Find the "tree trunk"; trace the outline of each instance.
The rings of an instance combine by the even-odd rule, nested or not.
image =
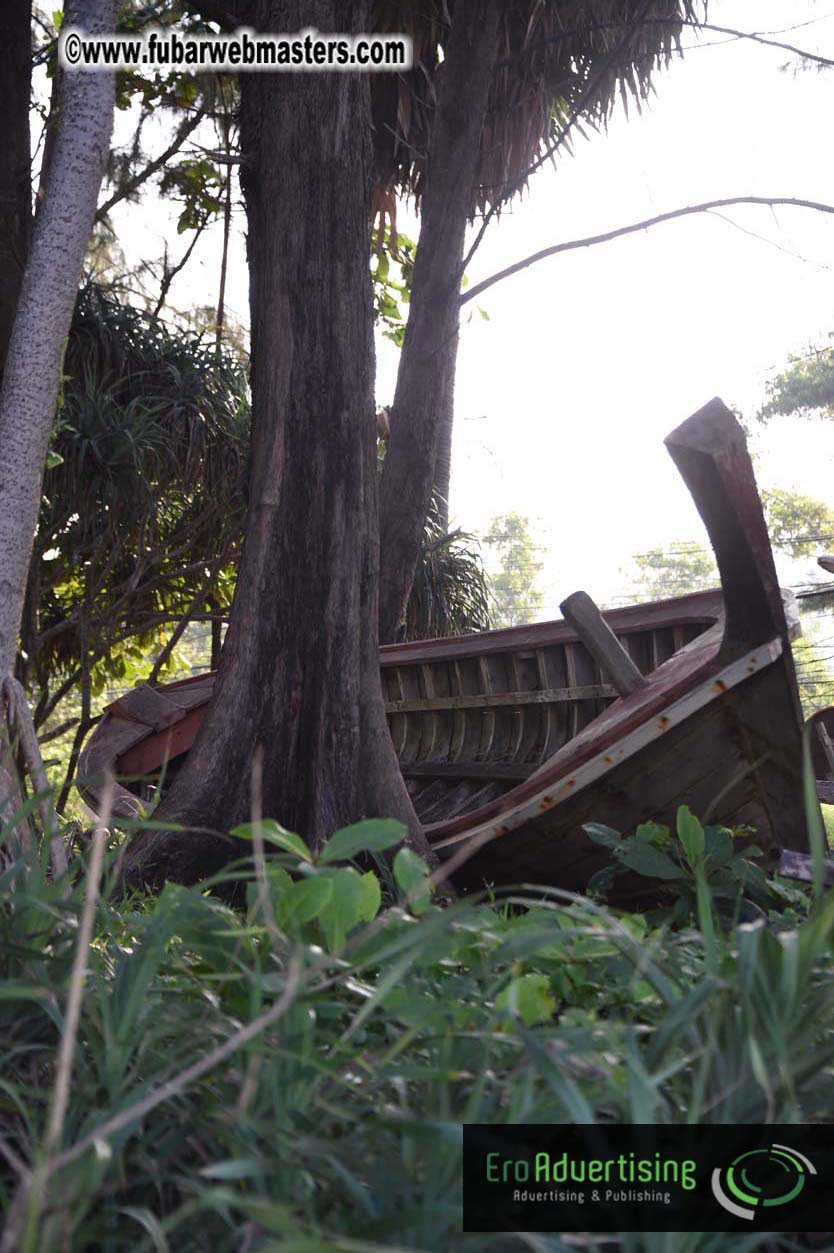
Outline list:
[[[74,301],[109,146],[114,104],[114,74],[67,74],[59,131],[45,199],[35,229],[20,288],[0,392],[0,677],[13,673],[33,539],[39,511],[43,468],[58,397],[62,351],[68,334]],[[92,33],[114,29],[116,0],[77,0],[67,5],[66,20]],[[0,803],[14,794],[8,773],[0,781]]]
[[[454,395],[455,373],[458,345],[457,336],[455,336],[452,358],[444,375],[445,390],[443,395],[438,397],[438,430],[433,492],[437,507],[437,522],[444,532],[449,530],[452,444],[454,417]]]
[[[460,269],[491,79],[497,51],[498,0],[471,0],[455,6],[449,43],[439,75],[438,104],[431,135],[427,176],[421,211],[422,218],[409,311],[392,412],[391,434],[382,472],[380,564],[380,641],[393,642],[405,611],[436,474],[441,431],[445,418],[451,440],[451,411],[458,340]]]
[[[3,142],[0,149],[0,381],[2,377],[31,237],[32,210],[30,176],[30,141],[29,118],[31,75],[31,4],[23,0],[16,0],[0,7],[0,77],[5,125]]]
[[[316,844],[335,828],[368,815],[399,816],[408,823],[416,846],[426,848],[398,767],[385,718],[378,659],[378,521],[369,219],[371,152],[368,77],[351,73],[254,73],[241,75],[242,182],[248,218],[253,410],[249,506],[241,564],[212,705],[181,772],[155,818],[223,832],[248,817],[250,776],[254,748],[263,745],[263,812]],[[133,842],[124,864],[127,881],[195,880],[221,866],[237,851],[224,839],[145,830]],[[320,0],[316,3],[266,1],[255,7],[253,25],[264,31],[369,29],[368,0]]]

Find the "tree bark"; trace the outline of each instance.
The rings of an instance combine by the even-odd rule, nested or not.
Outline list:
[[[13,673],[33,539],[39,511],[43,469],[58,398],[62,351],[68,334],[74,301],[109,147],[114,103],[114,74],[67,74],[55,153],[43,206],[37,221],[20,288],[0,392],[0,678]],[[67,5],[66,19],[92,33],[114,30],[116,0],[77,0]],[[15,794],[8,772],[0,781],[0,804]]]
[[[253,413],[249,509],[235,596],[211,706],[193,748],[155,818],[223,832],[248,816],[253,750],[263,746],[263,811],[316,845],[335,828],[370,814],[400,817],[408,823],[413,843],[426,849],[393,749],[385,718],[378,659],[378,519],[369,220],[371,159],[369,86],[366,76],[350,73],[241,74],[242,183],[248,219]],[[127,881],[195,880],[223,865],[237,851],[220,837],[149,831],[139,833],[124,859]],[[264,31],[369,29],[368,0],[266,1],[255,6],[252,24]]]
[[[0,146],[0,300],[0,381],[2,377],[31,237],[32,209],[30,170],[31,163],[29,117],[31,77],[31,4],[23,0],[0,6],[0,77],[5,125],[3,142]]]
[[[382,472],[380,563],[380,638],[383,643],[394,641],[405,610],[436,476],[442,426],[447,423],[446,442],[450,442],[455,366],[458,346],[460,269],[491,79],[497,52],[498,0],[471,0],[455,6],[449,42],[439,76],[437,113],[432,127],[426,183],[421,212],[422,218],[409,311],[392,411],[391,434]]]

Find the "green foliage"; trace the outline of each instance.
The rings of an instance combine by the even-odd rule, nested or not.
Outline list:
[[[811,351],[805,356],[789,356],[787,367],[767,383],[767,400],[757,415],[760,421],[765,421],[776,415],[805,417],[812,416],[834,417],[834,347],[825,347]],[[834,332],[828,337],[834,341]]]
[[[497,564],[495,572],[490,574],[490,585],[496,608],[495,617],[497,626],[514,626],[533,621],[540,609],[543,601],[543,593],[536,586],[536,580],[544,565],[539,556],[540,551],[531,534],[529,518],[516,512],[495,517],[482,541],[490,549]]]
[[[410,301],[416,246],[415,242],[406,236],[398,233],[393,240],[391,229],[377,227],[372,234],[371,273],[373,285],[374,315],[376,325],[381,329],[383,336],[402,348],[407,317],[407,306]]]
[[[90,284],[79,295],[64,359],[62,400],[54,429],[31,568],[20,665],[41,726],[55,711],[60,700],[74,689],[94,696],[114,681],[127,687],[149,673],[151,652],[159,649],[186,614],[196,619],[229,607],[234,585],[234,559],[241,537],[245,502],[249,412],[246,377],[240,362],[205,346],[198,335],[172,332],[158,319],[120,303]],[[93,716],[88,698],[82,721]]]
[[[388,848],[403,828],[378,820],[335,833],[311,862],[274,822],[261,824],[274,850],[260,879],[248,860],[226,872],[249,879],[247,909],[236,912],[200,887],[167,886],[158,898],[116,898],[111,889],[118,847],[108,851],[88,952],[79,1027],[57,1157],[45,1161],[45,1135],[88,876],[76,860],[67,883],[50,881],[37,860],[14,852],[12,826],[0,833],[0,987],[0,1209],[19,1225],[11,1246],[28,1253],[63,1249],[237,1251],[247,1239],[262,1248],[507,1250],[528,1247],[522,1238],[460,1231],[461,1122],[792,1122],[825,1118],[834,1098],[834,897],[800,892],[771,911],[771,926],[699,926],[718,902],[719,871],[735,864],[725,839],[682,808],[676,835],[645,829],[642,843],[666,854],[701,892],[698,926],[617,915],[597,904],[546,892],[487,905],[470,898],[443,909],[427,901],[422,913],[382,899],[376,875],[340,861],[341,855]],[[677,1238],[676,1253],[740,1248],[723,1236]],[[669,1238],[620,1234],[620,1248],[652,1253],[670,1249]],[[745,1239],[744,1249],[788,1249],[769,1233]],[[16,1158],[36,1171],[34,1188],[9,1165]],[[560,1237],[542,1236],[535,1247],[562,1253]],[[619,842],[617,834],[597,829],[604,843]]]
[[[404,640],[414,640],[443,637],[490,629],[492,617],[490,591],[477,540],[458,529],[448,532],[440,525],[434,503],[426,525],[405,616]]]
[[[760,493],[772,545],[777,550],[795,558],[817,555],[821,545],[834,539],[834,511],[823,503],[796,491],[772,489],[763,489]]]
[[[702,931],[706,934],[711,914],[705,907],[706,898],[711,899],[724,919],[745,920],[760,916],[762,910],[794,907],[801,902],[801,893],[766,876],[756,863],[762,851],[751,843],[749,827],[732,829],[714,824],[703,827],[684,804],[679,808],[675,834],[665,824],[643,822],[632,835],[624,836],[601,824],[589,823],[583,828],[592,840],[610,850],[613,862],[596,873],[589,884],[589,892],[604,898],[623,873],[630,872],[656,882],[657,910],[653,917],[656,922],[677,923],[697,918]]]

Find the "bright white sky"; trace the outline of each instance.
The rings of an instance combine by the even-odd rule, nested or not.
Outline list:
[[[791,352],[802,353],[834,327],[834,217],[802,209],[745,207],[726,210],[738,228],[715,216],[696,216],[601,246],[546,260],[490,289],[478,302],[490,319],[474,314],[463,329],[458,370],[452,516],[465,529],[484,530],[493,515],[514,510],[527,514],[546,553],[544,617],[556,616],[558,601],[581,585],[603,604],[625,591],[630,555],[675,539],[704,539],[701,524],[662,444],[663,435],[715,394],[742,413],[753,414],[763,399],[765,382]],[[688,204],[729,195],[792,196],[834,204],[834,168],[830,146],[834,72],[781,70],[791,59],[787,53],[706,33],[697,48],[656,78],[657,95],[642,115],[617,113],[607,134],[577,141],[576,152],[535,175],[526,197],[491,228],[467,274],[471,283],[546,245],[592,234]],[[766,485],[798,489],[831,503],[834,425],[784,422],[761,444],[760,479]],[[834,58],[834,0],[712,0],[711,22],[758,32],[785,31],[775,37]],[[221,240],[215,230],[171,293],[176,305],[215,303]],[[141,229],[133,207],[116,218],[128,258],[159,254],[165,226],[149,206]],[[228,291],[229,306],[246,322],[247,277],[241,236],[235,246]],[[378,397],[385,404],[393,393],[397,353],[383,340],[379,354]]]

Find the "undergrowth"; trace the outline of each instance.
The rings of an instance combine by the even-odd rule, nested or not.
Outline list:
[[[432,904],[420,859],[403,849],[383,877],[350,863],[365,849],[378,860],[402,838],[399,824],[377,820],[335,834],[314,862],[301,841],[272,822],[237,831],[254,840],[254,857],[225,873],[249,879],[247,908],[234,911],[207,889],[168,885],[158,897],[118,897],[113,890],[117,849],[106,850],[103,833],[65,881],[51,881],[35,854],[17,856],[0,876],[0,1207],[7,1218],[2,1249],[34,1251],[315,1251],[576,1249],[577,1236],[464,1234],[460,1226],[462,1122],[795,1122],[829,1117],[834,1101],[834,897],[772,881],[768,916],[741,927],[717,913],[706,867],[710,836],[682,809],[676,836],[693,891],[664,915],[619,915],[600,903],[552,891],[519,890],[501,899]],[[625,1233],[604,1247],[645,1253],[792,1248],[788,1237]],[[85,902],[92,939],[84,941]]]

